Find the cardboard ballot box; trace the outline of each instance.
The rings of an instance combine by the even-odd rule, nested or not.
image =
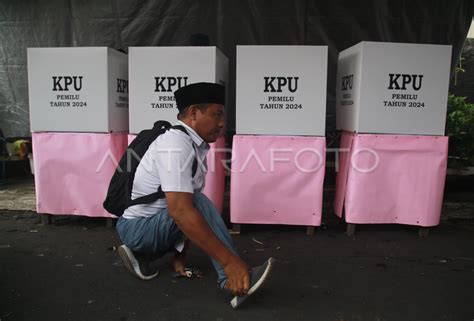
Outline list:
[[[363,133],[438,135],[444,135],[451,59],[451,46],[440,45],[366,42],[362,42],[341,52],[339,58],[337,75],[336,96],[337,129]]]
[[[72,48],[27,48],[28,64],[28,78],[31,131],[36,132],[50,131],[57,132],[89,132],[100,133],[128,131],[128,78],[127,55],[106,47],[76,47]]]
[[[327,46],[237,46],[237,52],[236,115],[236,134],[295,135],[325,136],[326,96],[327,70]]]
[[[177,109],[174,96],[174,91],[189,84],[200,82],[210,82],[226,85],[228,77],[228,59],[217,47],[129,47],[130,102],[130,134],[136,134],[145,129],[151,128],[156,120],[166,120],[172,123],[176,122]]]

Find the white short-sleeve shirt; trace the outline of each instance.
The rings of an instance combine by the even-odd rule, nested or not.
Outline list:
[[[189,135],[177,129],[171,129],[161,135],[151,144],[141,160],[136,171],[132,189],[132,199],[147,195],[156,192],[160,185],[164,192],[185,192],[190,193],[199,192],[204,188],[205,182],[205,176],[207,172],[207,161],[206,156],[209,150],[209,145],[191,128],[179,120],[175,125],[181,125],[186,129]],[[166,199],[161,199],[149,204],[140,204],[127,208],[124,212],[123,217],[128,219],[139,217],[148,217],[167,207]],[[192,178],[192,166],[196,156],[198,164],[196,174]]]

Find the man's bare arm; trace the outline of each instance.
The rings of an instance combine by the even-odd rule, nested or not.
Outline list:
[[[177,192],[165,192],[169,212],[183,233],[195,244],[207,254],[218,262],[223,267],[228,279],[227,286],[230,290],[236,294],[242,294],[248,291],[250,281],[248,267],[243,260],[234,254],[220,241],[200,214],[193,204],[193,196],[191,193]]]

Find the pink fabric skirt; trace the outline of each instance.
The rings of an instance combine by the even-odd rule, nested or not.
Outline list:
[[[127,146],[127,133],[106,134],[92,133],[64,133],[42,132],[32,134],[33,144],[33,157],[35,166],[35,181],[37,205],[37,213],[61,215],[78,215],[94,217],[116,217],[103,209],[102,204],[106,195],[111,178],[119,161]]]
[[[233,157],[231,175],[231,223],[277,224],[313,226],[320,226],[321,220],[326,142],[324,137],[271,136],[235,135],[233,142]]]
[[[348,223],[374,224],[387,223],[395,223],[428,227],[439,225],[440,219],[447,165],[448,137],[438,136],[392,135],[359,134],[347,132],[343,132],[341,139],[341,151],[339,161],[339,171],[337,175],[336,194],[334,205],[336,214],[341,218],[344,207],[345,219]]]

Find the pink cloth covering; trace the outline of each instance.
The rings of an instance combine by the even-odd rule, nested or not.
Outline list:
[[[213,202],[220,213],[222,214],[223,210],[224,199],[225,181],[225,171],[224,166],[225,156],[225,137],[223,136],[218,138],[216,142],[211,144],[211,148],[207,157],[208,169],[206,177],[206,184],[203,193]]]
[[[341,148],[347,150],[341,152],[340,157],[339,170],[336,183],[335,212],[341,218],[344,206],[345,220],[349,223],[373,224],[386,223],[395,223],[422,226],[426,227],[439,225],[447,165],[448,138],[441,136],[388,135],[361,134],[342,132]]]
[[[304,137],[235,135],[233,142],[233,158],[231,176],[231,223],[279,224],[311,226],[319,226],[321,222],[323,187],[325,168],[325,146],[326,142],[324,137]]]
[[[37,204],[37,212],[41,213],[61,215],[78,215],[96,217],[115,217],[102,208],[102,203],[105,198],[111,177],[121,156],[126,148],[127,133],[102,134],[90,133],[64,133],[42,132],[40,133],[32,133],[33,143],[33,156],[35,164],[35,180]]]
[[[224,200],[225,174],[224,166],[222,165],[225,158],[225,136],[220,136],[215,143],[210,144],[211,148],[207,156],[208,172],[206,176],[206,184],[203,192],[214,204],[220,213],[222,213]],[[135,139],[136,135],[130,134],[128,136],[128,145]]]

